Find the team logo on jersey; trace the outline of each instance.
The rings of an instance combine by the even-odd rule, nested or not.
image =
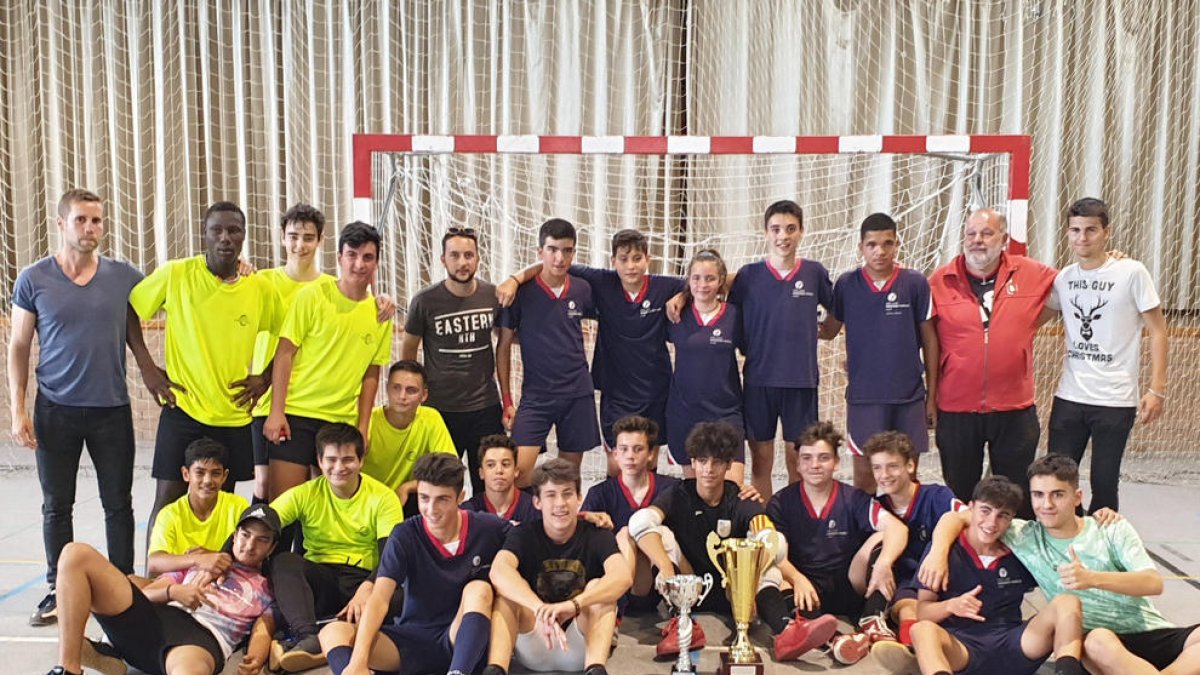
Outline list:
[[[1003,578],[1007,578],[1008,574],[1008,573],[1007,569],[1002,567],[1003,568],[1000,568],[998,573],[999,577]]]
[[[723,334],[722,333],[721,329],[718,328],[713,330],[712,335],[715,337],[719,337]]]
[[[641,305],[643,309],[647,309],[649,308],[651,304],[649,300],[644,300]]]
[[[848,531],[844,529],[839,529],[836,520],[830,519],[827,526],[826,538],[840,537],[848,535]]]
[[[889,292],[889,293],[887,297],[888,302],[895,303],[898,297],[896,293],[894,292]]]
[[[576,302],[572,300],[571,300],[569,301],[568,302],[568,308],[572,310],[576,309]]]
[[[731,536],[732,526],[731,521],[727,519],[721,519],[717,521],[716,533],[721,537],[724,538]]]
[[[576,301],[570,299],[567,304],[567,316],[572,319],[576,319],[582,317],[582,312],[578,310]]]
[[[475,556],[474,556],[472,560],[472,564],[474,567],[478,567],[481,565],[482,561],[481,557],[477,555]]]
[[[237,322],[240,326],[244,327],[248,326],[249,322],[249,317],[245,314],[243,314],[238,317]]]
[[[797,280],[794,285],[796,291],[801,291],[804,289],[804,284],[803,280]]]
[[[805,286],[803,280],[798,280],[794,283],[794,287],[791,294],[793,298],[804,297],[809,297],[813,295],[813,293],[805,290]]]
[[[372,343],[375,337],[369,332],[367,332],[362,335],[362,339],[364,344],[368,345]]]

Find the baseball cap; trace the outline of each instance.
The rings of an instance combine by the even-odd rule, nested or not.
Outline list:
[[[246,522],[250,520],[258,520],[269,528],[277,541],[280,538],[282,529],[280,517],[274,509],[265,504],[254,504],[247,508],[240,516],[237,524],[239,527]]]

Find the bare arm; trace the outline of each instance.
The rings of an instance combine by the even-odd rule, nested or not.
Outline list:
[[[878,530],[883,536],[881,551],[871,570],[867,588],[868,595],[877,590],[889,599],[894,595],[896,584],[892,568],[896,560],[903,552],[907,544],[908,533],[907,527],[901,520],[885,510],[880,510]]]
[[[1161,306],[1142,313],[1149,335],[1151,366],[1151,374],[1149,390],[1143,396],[1139,406],[1138,415],[1142,423],[1149,423],[1161,416],[1164,407],[1167,382],[1167,374],[1169,347],[1168,330]]]
[[[422,340],[421,336],[412,334],[406,331],[402,333],[400,349],[400,360],[416,360],[418,349]]]
[[[357,426],[365,442],[369,439],[369,427],[371,414],[378,391],[381,369],[380,365],[371,365],[366,370],[363,376],[361,389],[357,403]]]
[[[937,401],[938,371],[940,360],[940,347],[933,319],[924,321],[920,325],[920,330],[925,373],[926,391],[926,409],[927,425],[931,428],[936,427],[937,417]]]
[[[214,577],[224,573],[232,564],[232,558],[228,553],[214,552],[199,547],[182,554],[174,555],[161,550],[150,553],[147,559],[147,570],[150,575],[157,576],[170,572],[189,569],[195,565],[213,573]]]
[[[538,262],[524,269],[517,272],[506,279],[496,287],[496,296],[499,303],[502,307],[509,307],[515,299],[516,293],[520,285],[529,282],[539,275],[542,270],[542,263]]]
[[[584,607],[595,604],[608,603],[615,603],[632,586],[632,572],[623,556],[618,552],[609,556],[604,563],[604,574],[597,583],[590,586],[573,599]]]
[[[535,613],[543,603],[520,574],[517,567],[517,558],[511,551],[503,550],[497,553],[493,561],[490,573],[490,580],[497,593]]]
[[[290,429],[285,416],[286,401],[295,355],[298,349],[296,345],[286,338],[280,338],[278,342],[272,368],[272,388],[271,409],[267,419],[264,424],[263,435],[273,443],[278,443],[290,437]]]
[[[945,589],[947,580],[947,564],[950,548],[961,533],[968,526],[970,519],[970,511],[949,511],[942,515],[931,537],[929,550],[922,562],[917,577],[926,587],[939,591]]]
[[[515,408],[512,403],[511,385],[512,353],[512,344],[516,333],[513,329],[501,327],[498,331],[496,350],[496,371],[503,407],[502,417],[506,428],[511,428],[512,420],[515,415]]]
[[[252,628],[248,643],[242,660],[237,669],[238,675],[258,675],[266,665],[275,629],[275,623],[271,613],[267,612],[259,617]]]
[[[10,396],[11,429],[15,442],[32,449],[37,447],[32,422],[26,408],[27,383],[29,378],[31,349],[36,326],[36,314],[14,305],[11,309],[11,330],[8,354],[8,381]]]
[[[175,395],[172,389],[177,389],[186,393],[184,388],[170,380],[165,370],[156,364],[145,343],[141,320],[132,305],[127,305],[126,342],[135,359],[142,377],[143,383],[154,401],[160,405],[175,406]]]
[[[841,330],[843,323],[832,316],[832,314],[828,314],[823,322],[819,323],[819,330],[818,337],[822,340],[831,340],[837,337]]]
[[[1059,316],[1060,311],[1044,306],[1036,321],[1036,327],[1039,328],[1051,320]]]
[[[353,653],[347,670],[366,670],[371,652],[381,626],[385,618],[397,585],[393,579],[385,577],[378,577],[364,608],[358,624]]]

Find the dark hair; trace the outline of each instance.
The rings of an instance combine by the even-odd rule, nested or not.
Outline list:
[[[449,240],[456,237],[468,239],[474,243],[478,251],[478,243],[477,234],[474,228],[466,227],[450,227],[444,234],[441,241],[441,248],[444,255],[446,249],[446,245]]]
[[[338,240],[338,254],[342,253],[347,247],[357,249],[368,243],[374,243],[378,255],[382,239],[380,234],[376,228],[361,221],[354,221],[343,227]]]
[[[464,469],[461,461],[456,455],[442,452],[434,452],[421,457],[416,461],[412,470],[413,479],[440,487],[452,487],[456,492],[462,492],[464,485]]]
[[[1067,218],[1074,217],[1097,218],[1103,227],[1107,228],[1109,224],[1109,215],[1107,203],[1097,198],[1089,198],[1080,199],[1074,202],[1068,209]]]
[[[906,462],[914,460],[915,452],[911,439],[905,433],[897,431],[884,431],[870,437],[862,449],[863,456],[869,458],[878,453],[893,453],[899,455]]]
[[[228,467],[228,452],[225,446],[219,442],[208,437],[202,437],[193,441],[186,447],[184,457],[184,466],[190,468],[194,463],[205,461],[214,461],[220,464],[223,468]]]
[[[581,490],[581,480],[578,468],[570,462],[564,459],[556,457],[546,461],[535,469],[532,474],[531,483],[536,495],[540,497],[540,488],[544,485],[551,482],[558,484],[573,484],[577,492]]]
[[[795,442],[796,447],[805,446],[812,446],[822,440],[829,445],[836,455],[844,439],[843,435],[837,431],[833,424],[827,421],[818,421],[809,425],[801,434]]]
[[[85,202],[102,203],[102,199],[95,193],[91,191],[83,189],[70,189],[61,196],[58,205],[58,215],[65,220],[69,215],[72,207],[75,203]]]
[[[480,465],[482,465],[487,450],[498,447],[507,449],[511,452],[514,462],[518,459],[518,445],[508,436],[504,434],[491,434],[481,438],[478,450],[478,457]]]
[[[207,223],[210,217],[215,214],[221,212],[228,212],[237,214],[241,221],[244,227],[246,223],[246,217],[244,211],[235,203],[228,201],[218,201],[210,205],[207,209],[204,215],[204,223]]]
[[[1079,488],[1079,471],[1077,463],[1070,457],[1063,455],[1050,453],[1036,460],[1027,468],[1027,478],[1031,479],[1037,476],[1049,475],[1061,481],[1068,483],[1074,488]]]
[[[339,447],[346,445],[353,445],[358,458],[362,459],[365,453],[364,441],[362,435],[355,426],[344,423],[331,423],[325,425],[318,430],[315,440],[317,458],[321,457],[325,448],[331,445]]]
[[[312,223],[316,230],[318,237],[322,237],[325,225],[325,218],[322,212],[309,204],[301,203],[297,203],[289,208],[282,216],[280,220],[280,231],[285,230],[288,224],[297,223]]]
[[[648,254],[649,247],[647,237],[642,233],[633,229],[622,229],[614,234],[611,241],[611,254],[615,257],[619,253],[621,249],[628,249],[630,252],[639,251],[644,254]]]
[[[1022,488],[1005,476],[997,475],[981,480],[975,487],[972,494],[972,502],[986,503],[998,509],[1005,510],[1015,514],[1022,505],[1024,497]]]
[[[781,200],[775,202],[768,206],[764,214],[763,223],[764,230],[768,225],[770,218],[775,215],[782,214],[792,215],[798,219],[800,229],[804,228],[803,212],[802,208],[795,202],[791,200]]]
[[[704,262],[712,262],[716,264],[718,268],[718,275],[720,279],[720,284],[724,286],[727,276],[727,268],[725,263],[716,249],[710,248],[705,248],[697,251],[689,262],[686,273],[685,282],[690,276],[693,268],[697,263]],[[692,301],[690,289],[690,284],[685,288],[685,296],[686,300],[685,304],[690,305]]]
[[[423,387],[426,385],[428,380],[425,368],[421,363],[414,360],[405,359],[399,360],[391,364],[388,371],[387,377],[390,381],[391,376],[398,372],[403,372],[412,373],[421,377]]]
[[[622,433],[640,433],[645,436],[648,446],[652,449],[658,445],[659,426],[654,420],[638,415],[631,415],[619,419],[614,423],[612,429],[614,439]]]
[[[702,422],[695,425],[686,437],[685,446],[689,458],[694,461],[700,459],[708,458],[727,463],[731,463],[737,458],[742,441],[742,435],[733,425],[726,422]]]
[[[569,221],[559,218],[553,218],[544,222],[540,227],[538,237],[539,247],[544,246],[547,239],[551,238],[558,239],[568,239],[572,241],[577,241],[576,229]]]
[[[879,231],[888,231],[897,232],[897,226],[893,218],[885,213],[873,213],[866,217],[862,222],[860,228],[860,241],[863,240],[868,232]]]

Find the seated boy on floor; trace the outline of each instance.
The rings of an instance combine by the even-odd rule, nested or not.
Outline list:
[[[1021,618],[1024,595],[1038,585],[1030,572],[1002,541],[1023,501],[1022,489],[1005,477],[995,476],[979,481],[973,493],[969,511],[969,524],[951,548],[948,561],[950,580],[945,589],[936,592],[913,580],[918,592],[918,622],[910,629],[917,660],[923,675],[949,675],[956,672],[977,675],[1033,675],[1052,652],[1056,655],[1055,671],[1056,675],[1082,675],[1082,610],[1079,598],[1070,594],[1059,595],[1027,622]],[[911,663],[884,663],[896,672],[908,672]]]
[[[223,671],[226,659],[243,640],[251,636],[238,673],[258,673],[266,663],[274,626],[270,586],[261,566],[278,542],[281,529],[278,515],[268,506],[259,504],[244,510],[237,522],[231,553],[233,563],[218,582],[201,586],[190,583],[203,571],[198,567],[166,573],[140,589],[93,547],[77,542],[68,544],[59,560],[58,590],[59,664],[48,675],[82,674],[84,666],[107,675],[124,675],[127,663],[150,675],[210,675]],[[112,644],[93,642],[84,636],[89,613],[94,616]]]
[[[466,501],[460,506],[466,510],[494,514],[514,524],[537,517],[538,513],[530,494],[516,487],[520,473],[517,462],[518,446],[509,436],[502,434],[486,435],[481,439],[479,449],[479,473],[484,482],[485,490]]]
[[[583,672],[587,675],[606,675],[606,665],[616,624],[616,602],[630,588],[630,572],[612,533],[578,517],[582,500],[578,468],[568,461],[555,457],[533,470],[532,483],[541,517],[525,521],[511,530],[489,573],[495,594],[488,664],[482,675],[504,675],[514,656],[527,670]]]
[[[340,621],[327,625],[319,635],[333,675],[366,675],[372,671],[468,675],[482,668],[490,634],[493,591],[487,577],[492,561],[503,545],[510,523],[491,515],[458,509],[464,485],[464,468],[457,455],[437,453],[420,457],[413,468],[419,515],[398,525],[388,539],[371,593],[357,624]],[[404,587],[404,612],[393,622],[385,621],[396,589]]]

